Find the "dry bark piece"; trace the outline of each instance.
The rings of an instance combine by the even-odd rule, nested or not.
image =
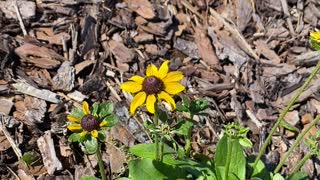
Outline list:
[[[1,144],[0,148],[0,152],[5,151],[10,148],[11,148],[11,144],[10,143],[7,139],[3,131],[0,131],[0,144]]]
[[[142,33],[144,32],[140,33],[136,36],[135,35],[134,40],[136,43],[140,43],[151,42],[153,39],[154,38],[152,34],[146,33]]]
[[[196,26],[194,37],[200,54],[203,60],[207,63],[212,66],[217,66],[220,64],[217,55],[216,55],[214,50],[205,30],[205,29],[197,27]]]
[[[284,120],[288,122],[290,125],[295,126],[297,125],[300,119],[299,114],[299,112],[297,111],[292,111],[288,112],[284,118]]]
[[[40,99],[29,96],[26,96],[24,100],[25,101],[17,101],[15,104],[15,106],[17,110],[18,111],[14,112],[14,117],[23,121],[30,125],[32,125],[36,123],[42,123],[46,112],[47,105],[45,101]]]
[[[110,49],[113,54],[117,60],[118,63],[126,63],[130,62],[135,58],[135,54],[132,50],[128,48],[122,43],[112,40],[110,40],[109,43]]]
[[[0,99],[0,105],[1,103],[0,108],[0,114],[3,113],[5,115],[9,115],[10,112],[13,106],[12,98],[11,100],[9,99]]]
[[[106,133],[109,135],[107,136],[113,137],[113,138],[118,140],[124,144],[125,145],[130,147],[134,145],[135,139],[135,138],[132,134],[125,126],[123,123],[119,123],[111,129],[110,132]]]
[[[53,175],[56,170],[62,170],[62,165],[57,156],[56,155],[55,148],[53,140],[51,136],[51,131],[49,130],[50,131],[46,131],[44,135],[42,136],[37,140],[37,144],[41,153],[42,158],[44,165],[47,169],[48,174]]]
[[[21,46],[15,49],[15,53],[21,58],[21,61],[33,64],[34,66],[42,68],[51,69],[56,67],[60,65],[61,61],[65,61],[65,58],[54,51],[43,46],[37,46],[32,44],[26,43]]]
[[[63,32],[56,34],[54,33],[52,28],[38,28],[35,33],[37,39],[47,41],[51,44],[62,45],[63,45],[63,41],[71,40],[69,39],[71,38],[70,35],[67,33]]]
[[[45,89],[38,89],[26,83],[16,83],[11,85],[18,91],[24,94],[25,94],[36,97],[40,99],[54,103],[58,103],[61,102],[59,94],[58,96],[57,94]]]
[[[153,6],[150,2],[151,1],[145,0],[127,0],[128,6],[130,9],[134,11],[138,14],[144,18],[148,19],[152,19],[154,18],[156,14],[155,14]]]
[[[76,101],[81,102],[86,98],[88,97],[82,94],[82,93],[78,91],[73,91],[75,92],[68,93],[67,96]]]
[[[108,155],[109,155],[110,161],[110,166],[112,173],[119,173],[124,169],[124,165],[126,162],[126,158],[123,152],[118,148],[112,145],[113,144],[106,143],[106,147]]]
[[[267,43],[263,40],[258,40],[253,43],[257,46],[256,47],[258,54],[261,54],[270,60],[276,63],[280,63],[281,61],[280,57],[272,50],[269,47]]]
[[[175,48],[187,55],[187,56],[191,58],[198,59],[200,58],[200,54],[198,49],[197,44],[191,41],[183,40],[185,39],[178,38],[174,44],[174,48]]]
[[[8,18],[18,19],[17,16],[15,7],[14,6],[16,2],[19,9],[20,14],[23,19],[28,19],[35,16],[36,12],[36,6],[35,2],[23,0],[15,1],[17,0],[9,0],[5,1],[0,1],[0,8],[1,10],[5,15]]]
[[[70,64],[68,61],[64,61],[58,70],[56,75],[52,78],[53,88],[55,90],[59,90],[70,91],[74,88],[75,78],[75,70]]]
[[[314,118],[313,117],[311,114],[305,114],[301,117],[301,121],[303,125],[310,123]]]

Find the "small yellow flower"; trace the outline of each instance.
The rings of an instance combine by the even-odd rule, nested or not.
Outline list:
[[[320,43],[320,32],[311,32],[310,34],[311,40],[316,41],[318,43]]]
[[[76,117],[71,116],[67,116],[67,119],[72,123],[67,126],[67,127],[70,131],[75,132],[81,132],[79,136],[84,137],[88,134],[96,138],[98,137],[98,130],[102,127],[106,127],[107,125],[107,121],[102,121],[101,123],[97,116],[90,114],[90,111],[88,103],[84,101],[82,104],[82,107],[84,116],[80,119]]]
[[[134,114],[137,108],[145,103],[146,103],[146,107],[148,111],[153,114],[155,113],[155,104],[157,99],[164,100],[171,105],[171,110],[174,110],[176,107],[175,100],[171,97],[185,90],[185,87],[178,82],[184,77],[182,72],[177,71],[169,72],[169,66],[168,68],[169,60],[162,63],[159,69],[154,65],[152,64],[147,67],[147,68],[145,77],[135,75],[130,78],[128,82],[123,83],[120,88],[125,91],[131,93],[136,93],[130,105],[130,110],[131,114]]]

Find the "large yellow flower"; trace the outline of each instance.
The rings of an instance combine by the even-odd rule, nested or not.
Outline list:
[[[183,91],[186,88],[178,82],[184,77],[182,73],[178,71],[169,72],[169,66],[168,68],[169,60],[162,63],[159,69],[154,65],[152,64],[147,67],[147,68],[145,77],[135,75],[130,78],[128,82],[123,83],[120,88],[125,91],[131,93],[136,93],[130,105],[130,110],[131,114],[134,114],[137,108],[145,103],[146,103],[146,107],[148,111],[153,114],[155,113],[155,104],[157,101],[157,99],[164,100],[170,104],[172,111],[176,108],[175,100],[171,97]]]
[[[67,118],[71,123],[67,127],[70,131],[75,132],[81,132],[79,136],[84,137],[88,134],[96,138],[98,137],[98,130],[102,127],[106,127],[108,123],[107,122],[106,120],[102,121],[95,115],[90,114],[89,106],[87,102],[84,101],[82,104],[83,113],[80,114],[82,114],[81,117],[77,117],[69,115]]]

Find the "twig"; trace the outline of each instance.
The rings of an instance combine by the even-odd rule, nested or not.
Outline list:
[[[288,25],[289,30],[292,36],[293,34],[294,36],[295,32],[293,28],[292,22],[288,8],[288,5],[286,0],[281,0],[281,3],[284,14]]]
[[[3,131],[4,134],[11,146],[15,153],[19,160],[20,158],[21,160],[22,155],[21,151],[17,146],[13,139],[10,135],[8,131],[7,131],[5,126],[4,126],[2,122],[2,118],[0,118],[0,131]]]
[[[226,29],[230,32],[237,38],[239,39],[242,44],[245,51],[247,51],[248,54],[256,60],[260,59],[259,58],[254,51],[246,41],[238,30],[234,27],[229,24],[221,15],[217,13],[214,9],[210,8],[210,12],[218,21],[222,22]]]
[[[24,36],[27,36],[28,35],[23,22],[19,9],[17,3],[17,2],[16,0],[13,4],[14,7],[16,11],[17,17],[19,21],[19,24],[22,30]]]
[[[112,95],[114,95],[117,100],[120,101],[121,101],[121,98],[120,97],[115,90],[107,80],[106,84],[110,91]]]

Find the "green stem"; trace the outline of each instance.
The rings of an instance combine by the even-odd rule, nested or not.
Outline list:
[[[314,121],[310,124],[309,125],[305,130],[300,133],[295,141],[289,149],[288,151],[277,166],[275,170],[274,171],[275,175],[279,171],[287,159],[294,149],[301,141],[306,134],[312,127],[318,123],[320,119],[320,115],[318,115]]]
[[[252,172],[253,172],[258,162],[264,153],[266,149],[270,142],[273,135],[280,124],[282,120],[290,109],[295,103],[296,101],[302,93],[310,83],[316,75],[320,69],[320,61],[319,61],[316,67],[313,71],[309,76],[305,83],[303,85],[295,95],[291,101],[289,103],[283,112],[282,112],[277,120],[277,121],[271,130],[259,153],[256,158],[253,164],[253,168]]]
[[[155,155],[156,153],[155,158],[157,160],[161,159],[159,157],[159,140],[158,135],[159,134],[155,133],[155,142],[156,150]],[[158,125],[158,116],[157,107],[155,107],[156,111],[154,114],[154,117],[153,118],[155,127],[159,126]]]
[[[229,170],[231,159],[232,150],[233,144],[233,140],[232,138],[228,138],[228,145],[227,143],[228,150],[227,148],[228,152],[227,153],[226,166],[224,179],[227,180],[228,178]]]
[[[293,173],[289,173],[292,175],[296,173],[305,163],[308,159],[309,159],[314,155],[312,151],[309,151],[311,152],[307,152],[309,153],[303,157],[304,158],[299,161],[299,162],[295,167],[292,172]]]
[[[105,168],[103,163],[102,156],[100,148],[101,148],[100,145],[101,144],[98,144],[98,148],[96,152],[97,158],[98,159],[99,171],[101,175],[102,180],[107,180],[106,174],[105,172]]]

